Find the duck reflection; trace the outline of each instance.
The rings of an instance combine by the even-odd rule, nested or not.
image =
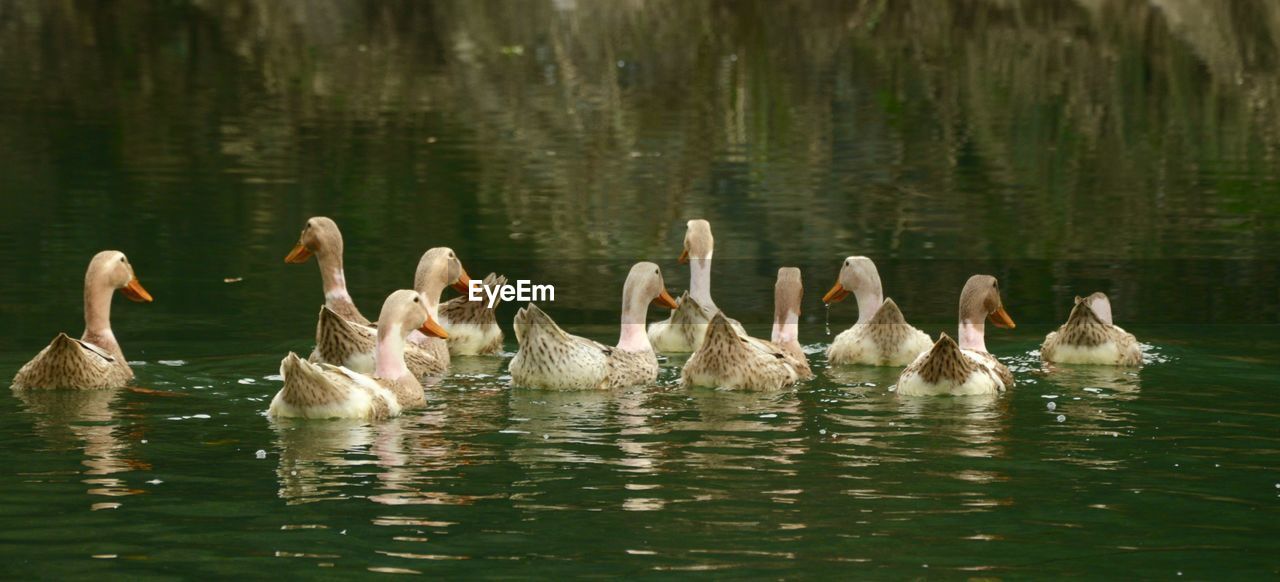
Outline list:
[[[82,447],[86,458],[81,462],[85,466],[83,482],[91,486],[87,491],[91,495],[118,497],[143,493],[142,489],[128,487],[125,480],[111,475],[152,469],[150,465],[132,456],[131,440],[117,421],[119,401],[123,388],[97,390],[23,390],[14,392],[28,413],[33,415],[35,432],[57,449],[66,450]],[[119,503],[95,503],[93,509],[117,508]]]

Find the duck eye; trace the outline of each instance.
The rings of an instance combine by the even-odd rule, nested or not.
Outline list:
[[[122,256],[120,259],[120,262],[123,263],[127,263],[126,258]]]
[[[413,299],[413,302],[418,303],[419,301],[419,297],[415,296]]]

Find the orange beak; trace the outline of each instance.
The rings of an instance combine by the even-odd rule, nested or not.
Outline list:
[[[154,300],[147,290],[143,287],[135,276],[123,287],[120,290],[123,295],[132,301],[149,303]]]
[[[669,309],[674,309],[678,308],[678,304],[674,298],[664,288],[656,298],[652,302],[653,304],[668,308]]]
[[[822,300],[825,304],[829,304],[839,302],[846,298],[851,292],[847,290],[838,282],[823,296]]]
[[[1015,323],[1003,308],[1003,306],[1000,306],[988,316],[989,321],[994,325],[1001,328],[1012,329],[1016,327]]]
[[[444,339],[448,339],[448,334],[446,330],[429,315],[424,323],[418,330],[422,333],[429,336]]]
[[[297,264],[304,263],[314,254],[310,251],[299,241],[288,255],[284,259],[285,263]]]
[[[688,250],[686,247],[678,257],[678,264],[688,264],[689,260],[689,255]]]
[[[458,280],[451,286],[454,290],[465,295],[469,293],[470,278],[464,269],[460,269],[460,274]]]

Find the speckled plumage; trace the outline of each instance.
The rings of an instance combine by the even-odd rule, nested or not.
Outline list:
[[[837,335],[827,351],[828,361],[833,364],[863,364],[881,366],[902,366],[908,364],[932,346],[932,342],[927,334],[908,324],[895,302],[887,297],[873,317],[865,323],[856,324]]]
[[[13,387],[17,389],[97,389],[123,386],[135,377],[118,348],[115,355],[97,346],[72,338],[61,332],[54,340],[20,369],[13,380]]]
[[[325,363],[337,366],[344,366],[357,373],[370,374],[374,369],[377,328],[361,325],[344,319],[326,306],[321,306],[316,331],[316,346],[309,359],[312,363]],[[436,339],[425,347],[411,342],[406,344],[404,357],[408,368],[418,378],[439,377],[448,371],[448,360],[442,361],[438,356],[442,351],[447,358],[447,348],[443,348],[444,340]]]
[[[746,390],[776,390],[794,385],[801,377],[793,361],[776,346],[767,341],[740,336],[723,315],[718,313],[712,318],[702,345],[689,359],[682,370],[681,383],[682,387],[699,386]]]
[[[944,332],[930,350],[919,355],[901,374],[897,383],[897,392],[901,395],[954,395],[958,396],[992,394],[1005,391],[1013,386],[1014,378],[1008,368],[989,353],[963,349]]]
[[[667,320],[651,323],[648,327],[648,337],[655,350],[664,353],[689,353],[699,349],[706,334],[707,327],[712,318],[718,313],[719,309],[702,306],[685,291],[678,300],[678,306]],[[726,318],[739,334],[746,337],[747,333],[738,321]]]
[[[1109,312],[1109,301],[1106,295],[1099,292],[1084,298],[1078,297],[1066,323],[1046,336],[1040,350],[1043,361],[1056,363],[1137,366],[1143,364],[1141,347],[1134,335],[1098,316],[1090,304],[1095,301],[1107,302]]]
[[[522,387],[548,389],[608,389],[650,383],[657,379],[658,363],[653,350],[630,352],[565,332],[547,314],[531,303],[516,314],[513,326],[520,348],[509,367],[513,384]]]
[[[440,322],[448,332],[447,349],[451,355],[492,355],[501,351],[504,338],[503,333],[495,318],[495,310],[500,303],[496,298],[493,307],[489,307],[487,294],[478,301],[469,301],[466,294],[441,304],[439,310]],[[491,272],[483,281],[483,287],[492,288],[506,284],[507,278]]]

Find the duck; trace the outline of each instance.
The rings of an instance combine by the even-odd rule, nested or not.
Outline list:
[[[544,312],[532,303],[519,310],[514,319],[514,332],[520,347],[508,366],[513,385],[529,388],[573,390],[611,389],[655,382],[659,368],[656,355],[644,328],[648,307],[652,303],[674,310],[679,306],[666,290],[659,266],[650,262],[639,262],[632,267],[623,287],[620,338],[614,347],[565,332]]]
[[[372,324],[356,307],[347,289],[343,266],[343,256],[344,246],[341,231],[332,219],[322,216],[314,216],[307,220],[295,245],[283,260],[287,263],[294,264],[306,263],[312,256],[316,257],[321,274],[326,307],[343,319],[365,326]]]
[[[73,339],[65,333],[59,333],[50,343],[19,369],[12,382],[14,389],[104,389],[125,386],[134,376],[111,328],[110,315],[113,292],[118,290],[127,298],[136,302],[151,303],[153,298],[137,279],[132,266],[123,252],[104,249],[90,260],[84,279],[84,310],[85,328],[80,339]]]
[[[1076,297],[1074,306],[1065,324],[1047,335],[1040,349],[1041,357],[1045,362],[1071,364],[1089,364],[1123,366],[1140,366],[1142,362],[1142,349],[1135,336],[1113,323],[1111,306],[1108,296],[1100,291],[1085,297]]]
[[[503,347],[504,335],[496,320],[495,311],[500,302],[498,296],[494,297],[492,306],[488,305],[489,299],[487,294],[479,301],[470,301],[468,293],[442,303],[439,308],[439,321],[449,334],[447,346],[450,355],[493,355],[499,353]],[[483,279],[483,287],[500,289],[507,283],[507,277],[491,273]]]
[[[376,363],[375,351],[377,331],[373,325],[363,325],[343,317],[326,304],[321,307],[316,330],[316,346],[309,359],[313,363],[326,363],[345,367],[362,374],[373,373]],[[419,262],[415,275],[415,291],[419,294],[422,305],[437,323],[439,298],[445,286],[451,285],[456,289],[465,289],[470,280],[454,252],[446,247],[436,247],[425,252]],[[412,329],[409,333],[405,350],[405,359],[410,370],[420,378],[432,378],[441,376],[448,372],[450,358],[446,341],[439,336],[431,336]]]
[[[675,309],[667,320],[649,324],[648,335],[650,342],[657,351],[664,353],[690,353],[697,350],[706,334],[707,324],[719,310],[710,294],[710,277],[711,261],[714,250],[714,240],[709,221],[702,219],[688,220],[683,250],[678,259],[679,264],[688,264],[690,268],[690,288],[682,294]],[[738,321],[726,318],[739,334],[746,338],[747,334]]]
[[[855,296],[858,306],[859,319],[854,325],[838,334],[825,353],[830,364],[858,364],[878,366],[905,366],[932,347],[933,342],[929,335],[907,323],[900,309],[892,299],[884,297],[881,280],[874,262],[865,256],[850,256],[845,259],[835,284],[823,297],[823,302],[828,305],[841,301],[851,294]]]
[[[959,305],[959,343],[943,332],[928,351],[921,354],[902,371],[897,383],[896,393],[905,396],[932,395],[995,395],[1012,388],[1014,384],[1013,375],[1007,367],[987,351],[984,338],[984,318],[997,327],[1013,329],[1016,324],[1003,308],[997,279],[989,275],[974,275],[968,279],[961,293]]]
[[[801,278],[799,268],[780,268],[775,286],[775,318],[770,341],[740,335],[722,313],[715,314],[709,324],[702,346],[691,356],[682,369],[681,386],[686,388],[696,386],[743,390],[776,390],[792,386],[799,380],[813,378],[807,360],[798,340],[799,307],[802,294]]]
[[[280,373],[283,378],[283,386],[273,399],[268,410],[269,416],[317,419],[342,418],[368,420],[380,420],[400,415],[405,410],[425,404],[424,390],[416,374],[409,369],[404,356],[407,337],[412,330],[442,338],[448,335],[432,317],[419,294],[413,290],[397,290],[387,297],[379,316],[377,330],[376,364],[372,374],[360,373],[343,366],[308,362],[291,351],[281,362]]]

